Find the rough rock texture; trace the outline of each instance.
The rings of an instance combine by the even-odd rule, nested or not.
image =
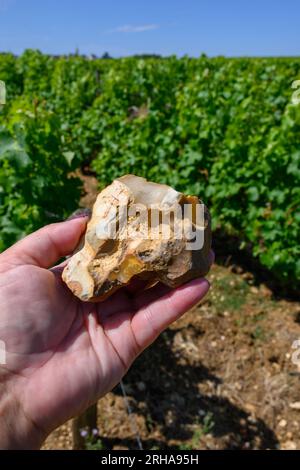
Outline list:
[[[175,287],[197,277],[205,276],[209,269],[209,254],[211,243],[211,234],[209,213],[204,205],[203,219],[196,218],[199,201],[196,196],[186,196],[165,185],[148,182],[143,178],[132,175],[127,175],[117,179],[99,194],[93,208],[91,219],[88,223],[86,233],[77,250],[70,259],[63,273],[63,279],[75,295],[85,301],[101,301],[118,289],[127,284],[134,278],[144,279],[151,285],[159,281],[171,287]],[[203,239],[203,247],[190,249],[195,236]]]

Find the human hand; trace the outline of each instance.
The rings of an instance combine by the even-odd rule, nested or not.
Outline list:
[[[61,267],[48,268],[56,263],[59,259],[72,253],[78,242],[87,222],[86,217],[47,226],[23,239],[0,255],[0,339],[6,343],[6,365],[0,365],[0,448],[39,448],[46,437],[51,431],[71,417],[80,413],[115,386],[126,372],[136,357],[169,325],[200,300],[208,292],[209,284],[205,279],[194,280],[174,290],[160,284],[146,291],[141,290],[140,282],[136,282],[117,292],[102,303],[84,303],[74,296],[61,279]]]

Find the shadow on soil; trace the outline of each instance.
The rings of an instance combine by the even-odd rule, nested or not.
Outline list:
[[[243,250],[239,249],[240,240],[236,237],[227,235],[218,230],[213,233],[213,247],[216,257],[216,263],[223,266],[230,267],[232,271],[240,274],[247,271],[252,274],[255,286],[264,283],[271,290],[274,298],[278,299],[283,299],[293,301],[300,301],[300,293],[296,286],[290,283],[285,285],[279,280],[267,269],[261,265],[258,259],[253,256],[250,244]]]
[[[181,357],[176,357],[170,345],[177,330],[168,330],[147,350],[140,356],[124,379],[131,408],[138,415],[143,415],[150,436],[153,429],[159,429],[161,438],[154,439],[141,436],[144,449],[197,449],[198,444],[208,433],[222,442],[221,448],[228,449],[243,449],[247,448],[266,449],[275,449],[278,443],[276,436],[272,430],[260,419],[252,420],[249,413],[233,404],[226,398],[213,394],[199,394],[198,384],[208,380],[217,386],[223,381],[198,362],[191,365],[182,363]],[[137,448],[136,439],[103,439],[106,448],[111,448],[115,445],[121,445],[133,450]],[[169,440],[180,441],[180,445],[166,445]],[[119,385],[113,392],[120,395],[121,391]]]

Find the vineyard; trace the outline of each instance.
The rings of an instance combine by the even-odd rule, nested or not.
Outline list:
[[[34,50],[27,50],[20,56],[4,53],[0,54],[0,80],[6,85],[6,99],[0,107],[0,251],[4,250],[20,238],[46,224],[64,219],[80,207],[91,207],[99,190],[120,175],[132,173],[160,183],[166,183],[183,192],[198,195],[210,209],[213,226],[213,247],[218,258],[208,276],[212,288],[207,297],[161,335],[157,341],[139,357],[123,380],[135,427],[135,432],[119,385],[98,402],[97,426],[101,435],[82,445],[86,448],[135,449],[137,432],[145,449],[299,449],[299,383],[300,365],[292,361],[292,344],[300,335],[300,304],[289,294],[297,295],[300,275],[300,58],[188,58],[131,57],[119,59],[72,56],[48,56]],[[43,448],[72,448],[72,425],[69,421],[52,433]]]
[[[175,58],[88,59],[80,56],[56,57],[44,55],[37,51],[27,50],[19,58],[9,54],[0,54],[0,79],[6,83],[7,99],[0,112],[0,250],[4,249],[21,237],[46,223],[62,219],[78,207],[82,188],[78,173],[95,175],[101,187],[122,174],[133,173],[154,181],[167,183],[182,191],[199,195],[210,207],[214,228],[238,240],[236,248],[246,249],[283,285],[295,286],[300,274],[300,106],[292,103],[292,84],[300,75],[300,59],[275,59]]]

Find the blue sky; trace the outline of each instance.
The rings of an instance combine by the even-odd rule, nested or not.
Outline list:
[[[172,54],[198,56],[202,53],[212,56],[218,55],[233,56],[259,56],[300,55],[300,0],[147,0],[108,0],[0,0],[0,51],[10,51],[19,55],[25,48],[37,48],[44,52],[57,54],[74,52],[78,48],[81,53],[102,55],[106,50],[114,57],[142,53]]]

